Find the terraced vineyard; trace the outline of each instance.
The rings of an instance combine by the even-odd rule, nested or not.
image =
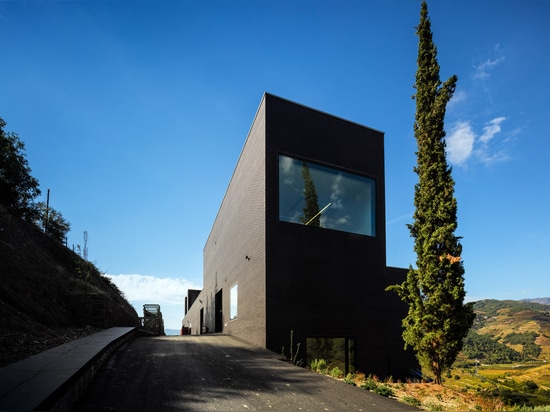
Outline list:
[[[474,391],[491,398],[500,398],[505,404],[534,406],[541,405],[550,405],[550,305],[520,301],[507,301],[485,300],[476,303],[474,307],[477,315],[476,320],[461,354],[446,379],[445,386],[461,391]],[[511,361],[498,363],[492,360],[499,359],[511,359]]]

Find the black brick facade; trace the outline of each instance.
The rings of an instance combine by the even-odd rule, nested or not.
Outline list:
[[[284,346],[288,351],[290,331],[294,331],[294,343],[300,342],[303,349],[306,337],[352,336],[356,342],[356,369],[364,373],[385,376],[404,377],[416,364],[413,354],[404,351],[401,335],[401,319],[406,315],[406,306],[393,294],[385,291],[386,285],[402,282],[407,270],[386,267],[384,153],[384,138],[383,133],[288,101],[265,93],[259,108],[204,250],[204,288],[183,319],[183,326],[191,328],[191,333],[199,333],[201,321],[212,332],[217,331],[233,335],[254,344],[280,353]],[[376,236],[366,236],[279,221],[278,200],[278,163],[279,155],[310,161],[373,179],[376,185]],[[230,321],[230,288],[238,284],[238,318]]]

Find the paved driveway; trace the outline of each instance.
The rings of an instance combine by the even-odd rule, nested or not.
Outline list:
[[[416,409],[392,400],[279,360],[279,356],[269,351],[251,347],[229,336],[215,335],[137,338],[121,347],[101,370],[87,391],[73,409],[89,411],[108,410],[155,411],[187,410],[198,411],[242,411],[246,410],[309,411],[408,411]]]

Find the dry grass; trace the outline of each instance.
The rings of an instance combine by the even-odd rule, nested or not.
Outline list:
[[[404,403],[410,404],[412,399],[416,399],[420,404],[420,408],[425,410],[444,411],[498,410],[505,410],[505,406],[499,399],[489,399],[482,396],[471,391],[463,390],[458,390],[445,386],[441,386],[430,383],[411,383],[401,384],[389,384],[394,391],[394,398]]]

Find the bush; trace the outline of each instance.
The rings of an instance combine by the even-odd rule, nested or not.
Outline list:
[[[373,391],[378,387],[378,382],[377,382],[369,375],[361,385],[361,388],[366,390]]]
[[[330,372],[330,376],[334,378],[339,378],[343,376],[343,372],[336,366]]]
[[[322,359],[315,359],[311,362],[310,366],[311,370],[322,374],[326,373],[327,369],[327,364],[326,360]]]
[[[402,398],[403,403],[405,403],[411,406],[418,408],[420,408],[421,404],[421,403],[417,398],[410,396],[406,396]]]
[[[356,386],[356,383],[354,379],[355,379],[355,375],[350,373],[348,373],[344,379],[344,382],[350,385],[355,386]]]
[[[388,386],[383,384],[379,384],[374,390],[374,392],[382,396],[389,397],[393,395],[394,393],[392,389]]]

